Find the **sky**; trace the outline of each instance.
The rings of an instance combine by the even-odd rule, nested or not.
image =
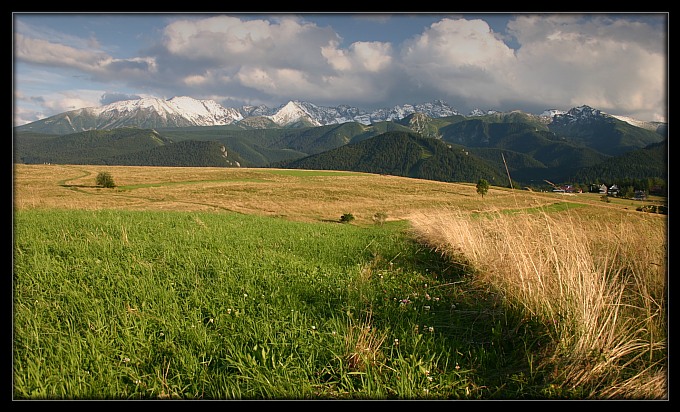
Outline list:
[[[475,109],[505,111],[518,110],[538,114],[548,109],[567,110],[584,104],[604,112],[647,121],[668,121],[668,13],[474,13],[241,13],[227,14],[199,13],[13,13],[13,18],[13,105],[15,126],[79,108],[100,106],[122,100],[150,97],[169,99],[176,96],[211,99],[227,107],[263,104],[273,109],[295,99],[329,107],[348,105],[367,110],[443,100],[464,115]]]

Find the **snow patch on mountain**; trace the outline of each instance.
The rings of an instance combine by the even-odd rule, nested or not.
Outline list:
[[[436,118],[441,117],[446,117],[456,115],[460,115],[462,114],[442,100],[436,100],[434,101],[415,105],[415,111],[426,114],[430,117]]]
[[[625,122],[631,125],[648,130],[652,131],[657,132],[666,124],[662,122],[654,122],[644,121],[625,116],[618,115],[614,115],[608,114],[612,117]]]
[[[472,117],[477,116],[481,116],[499,113],[499,112],[495,110],[489,109],[485,111],[478,108],[475,108],[469,112],[468,116]]]
[[[586,105],[576,107],[572,108],[565,113],[561,114],[557,114],[552,118],[553,123],[558,123],[564,125],[564,124],[577,122],[582,123],[587,123],[595,119],[603,116],[603,113],[599,110]]]
[[[599,116],[602,112],[587,105],[583,105],[581,106],[575,107],[569,110],[567,113],[575,117],[590,117]]]
[[[543,117],[547,117],[551,118],[556,116],[558,115],[562,115],[566,113],[566,111],[555,109],[545,109],[539,116]]]
[[[635,126],[644,128],[649,122],[642,121],[634,119],[629,117],[617,115],[609,115],[617,119],[625,122]]]
[[[250,117],[264,116],[265,117],[274,114],[275,110],[270,108],[265,105],[251,106],[253,105],[243,105],[242,107],[237,109],[243,118]]]

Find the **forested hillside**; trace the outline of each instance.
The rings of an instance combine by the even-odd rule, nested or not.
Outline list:
[[[274,167],[305,169],[314,169],[347,170],[427,179],[452,182],[475,182],[482,178],[502,186],[504,177],[501,171],[502,165],[493,165],[482,159],[470,154],[462,147],[447,144],[436,139],[426,138],[414,133],[404,132],[389,132],[355,143],[351,143],[341,147],[319,154],[292,161],[273,164]]]
[[[95,164],[101,164],[103,159],[129,154],[150,149],[172,143],[169,139],[150,129],[126,128],[106,130],[95,130],[57,136],[49,135],[42,137],[38,134],[32,133],[15,137],[14,156],[15,162],[28,163]]]
[[[256,167],[262,167],[274,162],[297,159],[313,154],[317,154],[346,144],[350,142],[362,140],[390,130],[398,130],[409,131],[408,127],[392,122],[383,122],[368,126],[353,122],[315,127],[298,128],[254,129],[244,130],[229,126],[202,127],[159,129],[159,132],[175,141],[190,139],[195,140],[212,140],[217,141],[238,152],[245,161]]]
[[[573,181],[592,182],[596,181],[609,182],[620,180],[650,179],[659,178],[667,181],[668,175],[668,146],[667,139],[659,143],[652,144],[642,149],[635,150],[625,153],[620,156],[610,158],[596,165],[578,170],[574,175]]]
[[[238,155],[217,141],[204,141],[186,140],[142,151],[100,159],[103,164],[130,166],[169,166],[192,167],[246,167],[250,165]]]

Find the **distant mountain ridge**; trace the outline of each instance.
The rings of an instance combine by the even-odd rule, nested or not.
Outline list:
[[[667,136],[632,125],[584,105],[549,117],[531,115],[520,111],[494,112],[476,116],[453,115],[434,118],[416,111],[400,120],[376,122],[368,125],[353,121],[320,126],[303,127],[310,119],[304,119],[314,110],[297,104],[292,104],[272,119],[263,115],[245,117],[240,121],[269,127],[240,127],[235,125],[176,127],[149,129],[128,127],[63,134],[50,134],[14,130],[14,162],[20,163],[98,164],[119,165],[312,168],[339,170],[355,170],[447,181],[473,181],[483,175],[497,183],[509,172],[515,182],[530,185],[547,180],[555,182],[572,182],[576,181],[589,183],[601,179],[665,179],[667,164],[661,150],[645,151],[667,141]],[[276,126],[275,120],[293,122],[291,127]]]
[[[178,96],[167,100],[150,97],[132,100],[119,101],[103,106],[78,109],[61,113],[38,121],[15,127],[16,131],[28,131],[49,134],[66,134],[90,130],[103,130],[130,126],[150,129],[201,126],[232,126],[245,129],[284,127],[312,127],[353,122],[369,125],[377,122],[401,120],[415,113],[420,113],[430,118],[441,118],[453,116],[476,117],[503,113],[493,110],[485,110],[475,109],[465,116],[442,100],[413,105],[407,104],[369,111],[346,105],[334,107],[320,106],[306,101],[292,100],[274,109],[269,108],[264,105],[235,108],[225,107],[212,100],[200,100],[185,96]],[[544,123],[548,123],[554,118],[561,116],[572,116],[575,108],[568,111],[549,109],[538,115],[529,114]],[[643,125],[650,130],[656,126],[651,123],[620,116],[616,118],[639,127]],[[588,113],[595,111],[597,115],[606,115],[587,106],[581,106],[581,112]],[[660,123],[655,127],[662,127]]]
[[[200,100],[184,96],[180,96],[166,100],[158,98],[145,98],[115,102],[104,106],[85,108],[69,111],[17,127],[17,131],[29,131],[50,134],[64,134],[90,130],[100,130],[131,126],[142,128],[161,128],[176,127],[237,125],[246,118],[245,128],[308,127],[356,122],[367,125],[382,121],[398,120],[417,112],[423,113],[431,117],[444,117],[460,113],[441,100],[415,105],[407,104],[389,109],[380,109],[370,112],[346,105],[334,107],[326,107],[303,101],[293,100],[274,109],[264,106],[243,106],[239,108],[225,108],[213,100]]]

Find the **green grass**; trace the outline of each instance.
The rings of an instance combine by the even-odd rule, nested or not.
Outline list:
[[[468,275],[412,240],[403,221],[365,227],[333,223],[305,223],[230,213],[65,210],[17,210],[14,215],[13,330],[13,399],[498,399],[578,397],[578,393],[554,393],[533,367],[541,351],[543,327],[523,320],[522,314],[500,308],[491,297],[463,289]]]

